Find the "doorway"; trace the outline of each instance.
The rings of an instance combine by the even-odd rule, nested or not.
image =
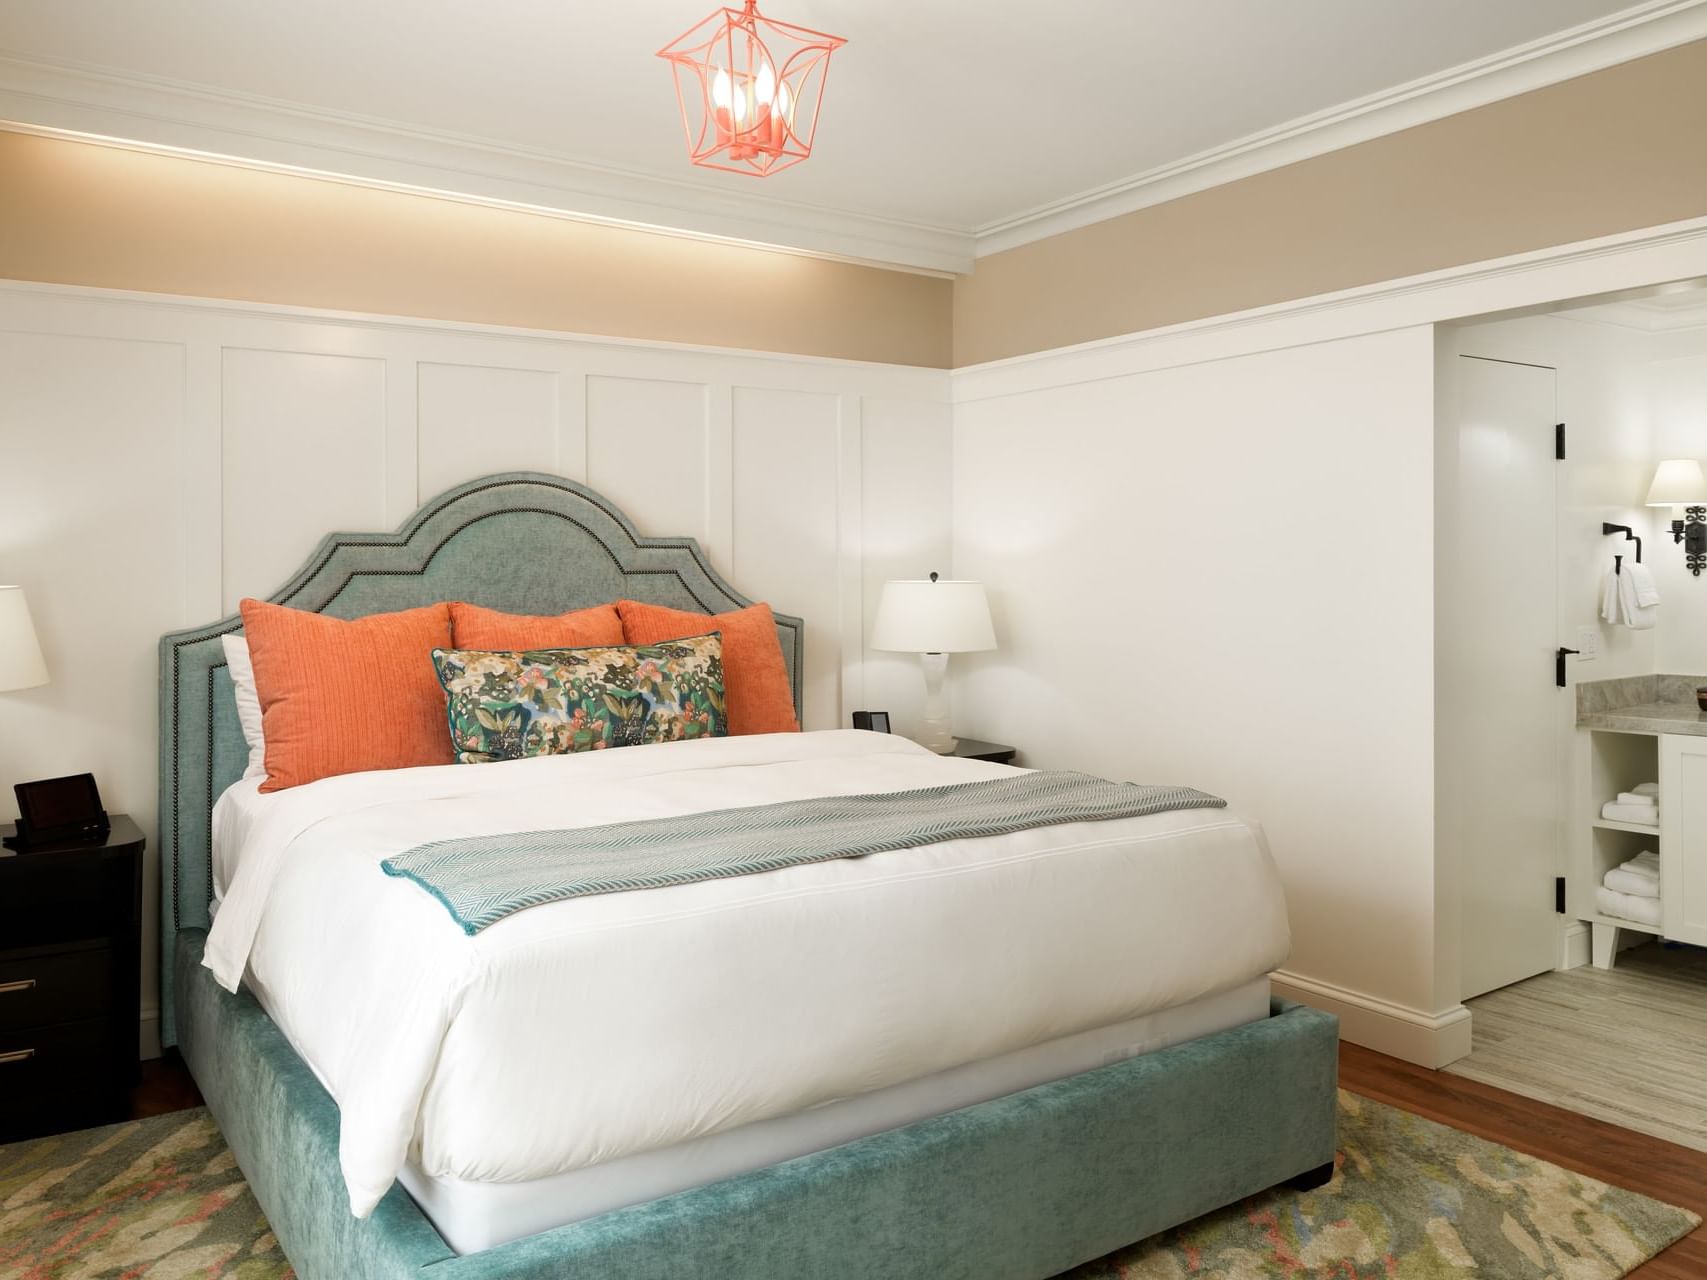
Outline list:
[[[1549,367],[1459,353],[1453,375],[1457,391],[1457,541],[1454,571],[1456,631],[1450,646],[1460,742],[1451,750],[1456,794],[1461,898],[1461,998],[1467,999],[1552,969],[1557,961],[1559,928],[1554,886],[1562,864],[1559,691],[1553,677],[1557,637],[1557,372]]]

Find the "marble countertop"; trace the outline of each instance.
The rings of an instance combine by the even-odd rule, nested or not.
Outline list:
[[[1707,737],[1707,715],[1692,702],[1688,704],[1672,703],[1651,703],[1580,715],[1577,722],[1579,727],[1632,733],[1659,734],[1674,733]]]
[[[1658,675],[1582,683],[1577,686],[1577,727],[1638,734],[1679,734],[1707,737],[1707,713],[1700,710],[1695,699],[1695,688],[1707,684],[1707,677]]]

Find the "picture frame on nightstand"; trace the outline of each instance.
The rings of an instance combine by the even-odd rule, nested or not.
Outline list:
[[[880,711],[854,711],[852,714],[853,728],[887,734],[891,731],[889,713]]]

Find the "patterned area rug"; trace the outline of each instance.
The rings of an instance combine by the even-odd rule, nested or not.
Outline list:
[[[1073,1271],[1062,1280],[1441,1280],[1451,1277],[1616,1280],[1700,1224],[1695,1215],[1348,1093],[1340,1093],[1340,1167],[1331,1183],[1312,1193],[1267,1192]],[[0,1280],[187,1280],[192,1277],[282,1280],[293,1273],[205,1109],[197,1109],[132,1123],[0,1147]]]

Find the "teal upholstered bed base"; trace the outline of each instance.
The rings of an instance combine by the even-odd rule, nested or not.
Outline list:
[[[178,939],[176,985],[180,1047],[287,1254],[304,1280],[866,1280],[1039,1280],[1333,1160],[1338,1022],[1328,1014],[1277,1002],[1270,1018],[743,1175],[467,1256],[455,1256],[401,1187],[395,1186],[368,1220],[351,1217],[338,1164],[338,1108],[252,997],[221,991],[199,963],[205,934],[189,930]]]
[[[232,616],[161,640],[162,1040],[179,1046],[284,1248],[304,1280],[814,1280],[874,1276],[887,1280],[1037,1280],[1332,1161],[1338,1026],[1330,1016],[1288,1005],[1266,1020],[466,1257],[455,1256],[400,1186],[364,1221],[351,1216],[337,1156],[338,1108],[250,995],[224,993],[201,966],[211,887],[210,811],[217,796],[241,775],[246,757],[220,639],[242,625]],[[470,482],[431,500],[395,534],[332,534],[272,600],[345,618],[456,598],[518,613],[553,613],[625,596],[711,614],[750,603],[716,574],[692,539],[646,538],[605,498],[559,476],[519,473]],[[801,699],[804,623],[778,613],[778,632],[798,709]]]

